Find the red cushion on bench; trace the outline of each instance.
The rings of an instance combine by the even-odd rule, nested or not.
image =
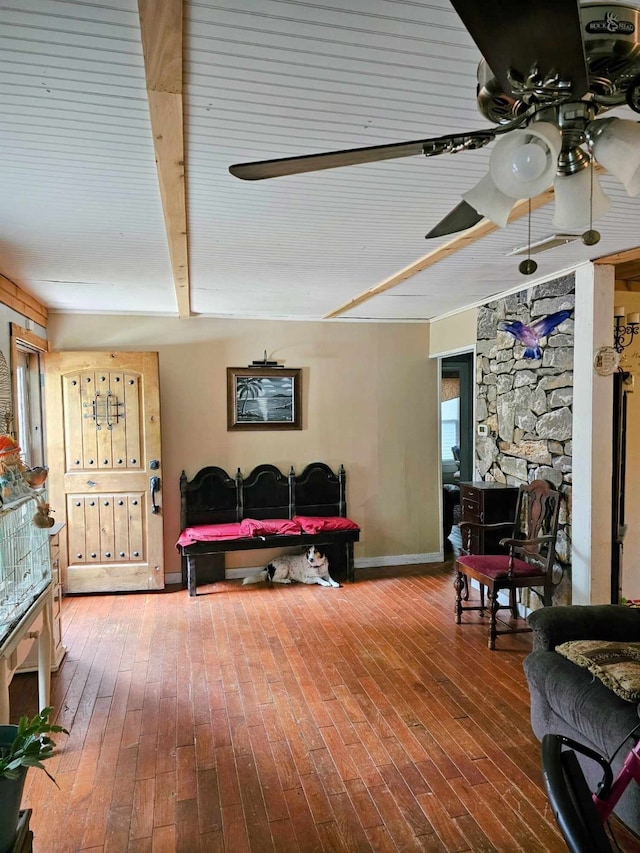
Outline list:
[[[325,532],[345,530],[360,530],[359,525],[347,518],[338,516],[330,516],[326,517],[318,516],[296,516],[292,519],[298,523],[305,533],[313,534],[321,532]]]
[[[284,535],[300,535],[302,531],[300,525],[293,520],[289,519],[261,519],[245,518],[240,524],[241,532],[243,536],[254,536],[273,535],[277,534]]]
[[[241,523],[236,522],[232,523],[227,523],[207,525],[201,525],[185,528],[182,532],[176,546],[184,546],[203,541],[215,541],[242,538],[249,538],[251,534],[241,531]]]

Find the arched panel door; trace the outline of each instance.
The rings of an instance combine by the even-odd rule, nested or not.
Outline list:
[[[158,361],[157,353],[61,352],[45,354],[45,393],[47,460],[49,465],[48,496],[57,521],[65,521],[62,554],[64,591],[69,593],[158,589],[164,586],[163,549],[163,526],[160,491],[162,473],[161,458]]]

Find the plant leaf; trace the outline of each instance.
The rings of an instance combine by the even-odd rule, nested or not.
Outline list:
[[[48,721],[53,708],[47,707],[30,719],[26,716],[21,717],[16,728],[16,734],[11,744],[0,748],[0,778],[15,779],[19,777],[21,768],[36,767],[44,770],[51,780],[56,784],[52,776],[41,763],[52,756],[56,745],[48,734],[52,732],[69,734],[68,730],[59,725],[53,725]]]

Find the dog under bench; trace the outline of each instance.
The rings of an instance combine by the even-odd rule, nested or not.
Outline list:
[[[346,472],[342,465],[336,474],[326,463],[312,462],[297,476],[292,466],[286,475],[273,465],[265,464],[255,467],[246,478],[239,468],[233,477],[219,467],[209,466],[201,469],[190,481],[183,470],[180,479],[181,507],[181,534],[177,544],[182,556],[183,576],[190,596],[196,596],[198,557],[229,552],[293,546],[330,546],[334,553],[341,556],[347,580],[353,582],[355,578],[353,543],[359,541],[360,527],[347,517],[346,498]]]

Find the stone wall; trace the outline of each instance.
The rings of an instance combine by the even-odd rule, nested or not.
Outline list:
[[[557,591],[555,603],[563,603],[570,599],[570,517],[572,470],[573,338],[574,333],[575,279],[571,274],[489,303],[478,310],[476,396],[476,422],[486,427],[486,436],[476,435],[476,467],[482,479],[517,485],[539,478],[546,480],[565,495],[561,508],[557,553],[565,576]],[[563,310],[571,314],[545,336],[535,339],[527,331],[538,322]],[[516,336],[502,329],[504,324],[522,333]],[[529,355],[540,345],[535,357],[525,357],[525,349]]]

